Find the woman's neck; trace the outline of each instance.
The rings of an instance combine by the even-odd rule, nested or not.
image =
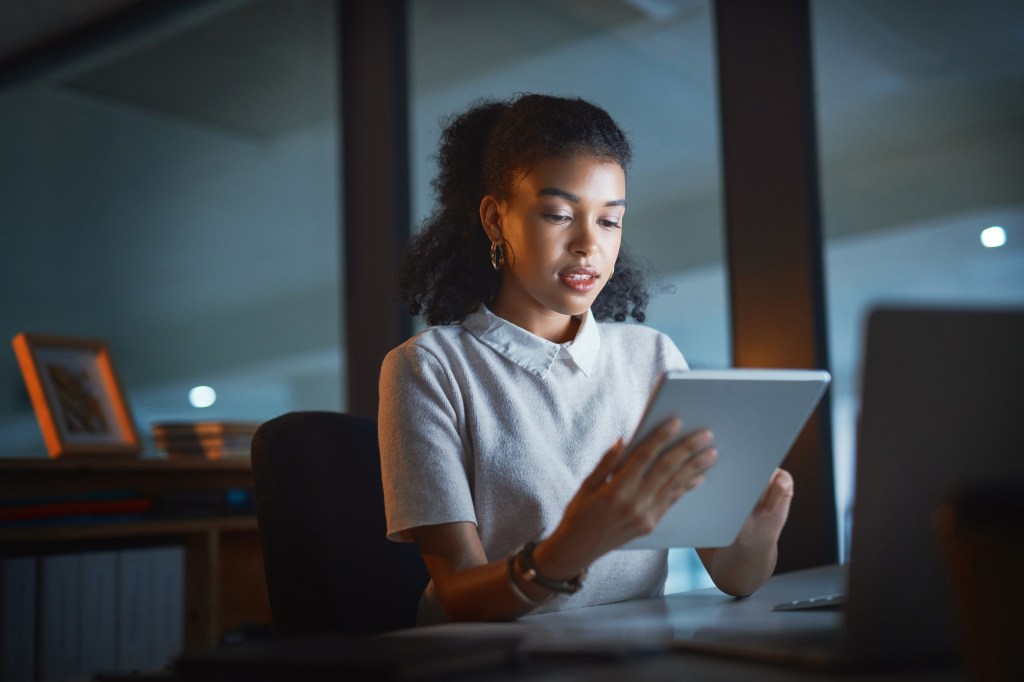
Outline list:
[[[490,310],[496,315],[515,325],[551,342],[560,344],[574,340],[581,324],[581,318],[547,309],[536,311],[510,310],[501,304],[500,300],[495,300]]]

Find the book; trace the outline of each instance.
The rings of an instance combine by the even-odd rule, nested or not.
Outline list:
[[[84,552],[80,559],[80,598],[79,621],[80,643],[80,667],[84,675],[111,674],[117,671],[118,617],[117,603],[118,587],[118,552]]]
[[[140,674],[148,671],[153,659],[154,615],[152,610],[154,586],[150,548],[121,550],[118,554],[118,605],[117,672],[124,674]]]
[[[35,660],[36,571],[37,567],[36,557],[7,557],[0,561],[0,680],[7,682],[16,682],[35,679]]]
[[[164,435],[154,434],[154,441],[157,447],[178,446],[199,446],[203,447],[216,446],[224,446],[237,448],[248,447],[251,443],[253,433],[230,434],[224,435],[209,435],[194,433],[179,433],[181,434]]]
[[[154,633],[150,671],[161,671],[169,668],[184,649],[184,618],[185,606],[184,583],[185,557],[184,548],[179,546],[170,546],[150,549],[151,568],[154,581],[153,627]]]
[[[250,448],[249,444],[242,446],[234,446],[222,443],[204,443],[200,444],[188,443],[171,443],[157,446],[158,450],[165,453],[168,459],[199,459],[214,460],[246,458],[250,456]]]
[[[157,422],[152,425],[153,435],[162,436],[168,436],[197,435],[201,436],[252,435],[260,425],[260,422],[244,421],[178,421],[174,422]]]
[[[81,676],[80,632],[80,554],[60,554],[40,557],[40,593],[37,659],[39,678],[43,680],[69,680]]]
[[[250,453],[252,437],[259,426],[259,422],[159,422],[152,426],[154,441],[157,449],[166,453],[169,458],[194,458],[217,459],[232,457],[247,457]]]

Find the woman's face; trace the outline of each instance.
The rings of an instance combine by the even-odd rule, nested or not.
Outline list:
[[[505,258],[501,285],[493,307],[496,314],[534,333],[554,341],[563,341],[573,337],[576,327],[570,318],[588,310],[611,276],[620,248],[622,223],[625,210],[625,173],[617,163],[585,156],[547,158],[520,177],[505,201],[486,197],[481,205],[481,216],[490,240],[504,242]]]

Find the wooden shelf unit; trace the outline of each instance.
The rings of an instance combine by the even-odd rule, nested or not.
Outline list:
[[[164,518],[108,523],[73,523],[30,528],[0,528],[0,556],[52,554],[167,544],[181,545],[185,551],[185,651],[205,650],[217,646],[224,632],[248,625],[270,625],[271,617],[256,517],[249,514],[200,518]],[[251,465],[248,459],[200,460],[123,459],[113,457],[78,457],[63,459],[0,459],[0,500],[55,497],[63,495],[110,490],[133,490],[155,497],[167,492],[225,490],[236,487],[252,491]]]

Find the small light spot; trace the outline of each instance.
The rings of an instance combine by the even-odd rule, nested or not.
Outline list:
[[[1006,233],[1004,228],[1000,226],[992,226],[983,230],[980,236],[981,242],[985,247],[992,248],[1002,247],[1006,242]]]
[[[198,386],[191,389],[189,393],[189,401],[193,407],[200,408],[205,408],[214,404],[216,400],[216,393],[213,388],[206,386]]]

